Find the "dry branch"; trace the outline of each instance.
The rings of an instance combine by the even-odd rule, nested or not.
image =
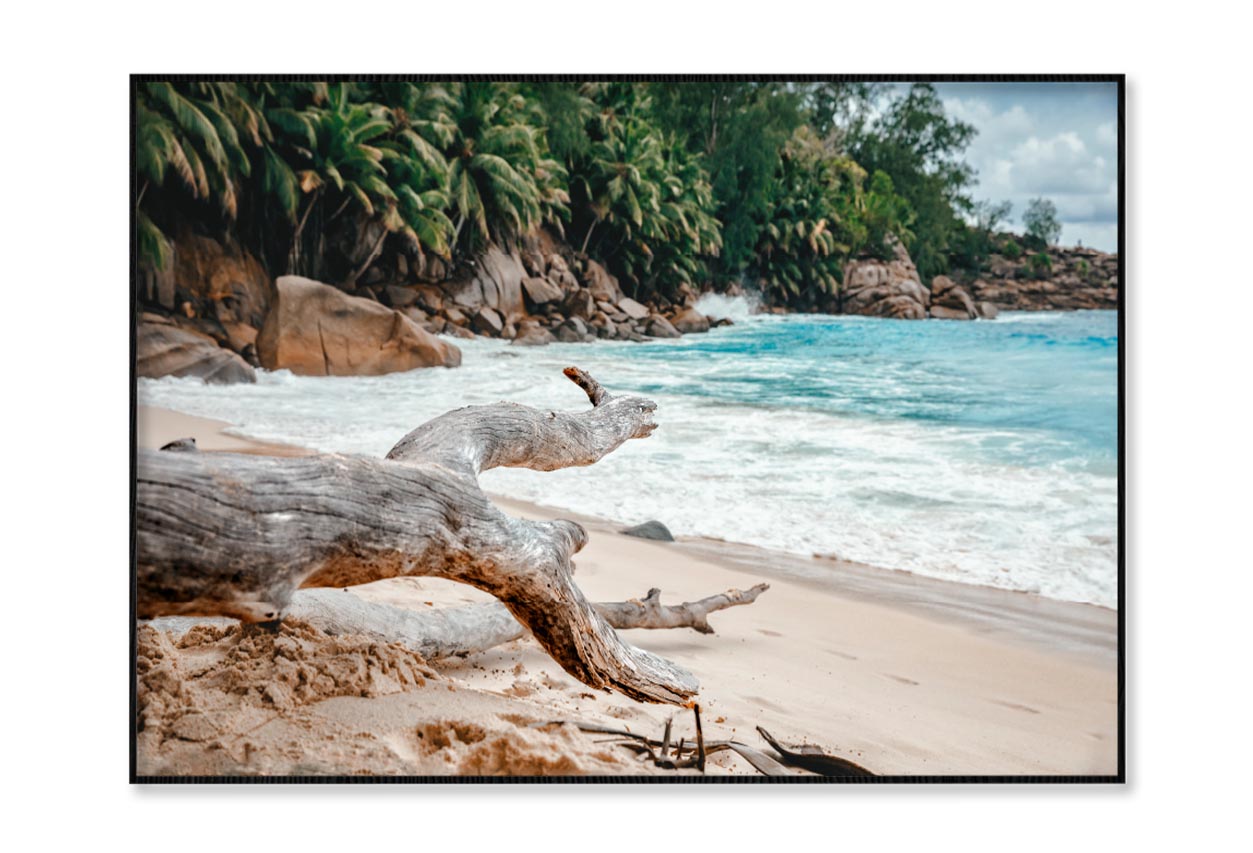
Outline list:
[[[511,403],[461,408],[433,419],[405,436],[383,460],[345,455],[277,458],[221,453],[139,451],[137,462],[136,513],[136,602],[140,618],[168,615],[230,616],[253,622],[279,618],[300,587],[344,587],[402,575],[443,577],[469,584],[494,595],[567,672],[590,687],[615,690],[641,701],[682,704],[698,690],[697,680],[680,666],[623,642],[572,580],[571,556],[587,542],[586,530],[572,521],[534,522],[505,516],[480,490],[477,474],[501,466],[548,470],[592,464],[628,440],[652,433],[655,403],[642,398],[610,395],[592,378],[574,367],[564,372],[586,392],[594,407],[577,413],[547,412]]]
[[[365,600],[339,590],[323,589],[303,589],[295,593],[284,615],[301,619],[330,634],[360,634],[406,645],[430,660],[478,653],[524,636],[527,629],[499,602],[421,611]],[[707,620],[709,613],[727,608],[751,603],[769,587],[764,582],[746,591],[732,590],[694,602],[672,605],[659,604],[660,590],[652,589],[643,601],[594,603],[594,607],[614,629],[647,628],[651,629],[690,628],[705,634],[712,632]]]

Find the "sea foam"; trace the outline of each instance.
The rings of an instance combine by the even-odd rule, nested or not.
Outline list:
[[[210,386],[193,379],[140,380],[138,402],[231,421],[242,434],[330,451],[383,455],[411,428],[453,407],[509,400],[545,408],[580,409],[587,400],[560,372],[571,363],[589,371],[613,392],[643,394],[658,402],[658,430],[647,440],[629,442],[594,466],[544,473],[518,469],[488,471],[481,482],[491,492],[630,523],[659,518],[677,534],[713,537],[808,555],[828,555],[955,581],[1033,592],[1052,598],[1113,606],[1117,600],[1116,321],[1113,314],[1010,315],[1008,323],[915,323],[864,318],[751,315],[745,306],[742,320],[706,334],[640,344],[605,342],[516,349],[497,339],[462,340],[463,366],[373,377],[313,378],[261,371],[256,385]]]

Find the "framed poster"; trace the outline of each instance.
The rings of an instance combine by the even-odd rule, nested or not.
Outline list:
[[[1119,76],[989,77],[201,77],[133,76],[133,367],[132,782],[516,781],[713,782],[1121,781],[1123,777],[1123,77]]]

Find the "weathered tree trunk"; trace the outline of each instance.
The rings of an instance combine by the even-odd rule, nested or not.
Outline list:
[[[417,651],[429,660],[466,655],[484,651],[524,636],[527,630],[503,604],[497,602],[421,611],[365,600],[336,589],[304,589],[296,592],[284,614],[309,623],[330,634],[357,634],[400,643]],[[702,633],[713,633],[707,619],[711,612],[751,603],[768,588],[768,584],[759,584],[746,591],[736,590],[677,605],[661,605],[659,589],[652,589],[643,600],[595,603],[593,607],[615,629],[645,628],[652,629],[691,628]]]
[[[586,530],[572,521],[533,522],[505,516],[485,497],[476,480],[480,471],[502,466],[550,470],[594,463],[629,439],[647,437],[654,429],[654,402],[636,397],[613,397],[578,368],[564,372],[586,392],[594,408],[577,414],[546,412],[511,403],[461,408],[434,419],[405,436],[383,460],[344,455],[274,458],[247,455],[142,451],[138,454],[136,499],[137,611],[141,618],[169,615],[233,616],[249,622],[279,618],[299,587],[343,587],[401,575],[439,576],[473,585],[497,597],[568,673],[591,687],[616,690],[637,700],[681,704],[698,691],[696,678],[672,662],[624,643],[573,582],[571,556],[587,542]]]

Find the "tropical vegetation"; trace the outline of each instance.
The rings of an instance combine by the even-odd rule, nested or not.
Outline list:
[[[745,283],[776,304],[821,309],[837,297],[846,261],[857,256],[890,257],[898,241],[909,250],[924,277],[946,271],[951,264],[976,265],[994,248],[991,236],[1008,215],[1008,207],[975,206],[969,195],[975,177],[961,157],[975,131],[948,116],[931,85],[892,89],[867,84],[724,82],[206,82],[138,82],[135,95],[136,237],[140,263],[147,271],[168,268],[175,240],[184,229],[235,241],[250,250],[272,274],[300,273],[352,288],[380,255],[401,254],[417,264],[437,257],[452,272],[493,244],[511,244],[541,228],[610,269],[636,298],[672,298],[683,285]]]

